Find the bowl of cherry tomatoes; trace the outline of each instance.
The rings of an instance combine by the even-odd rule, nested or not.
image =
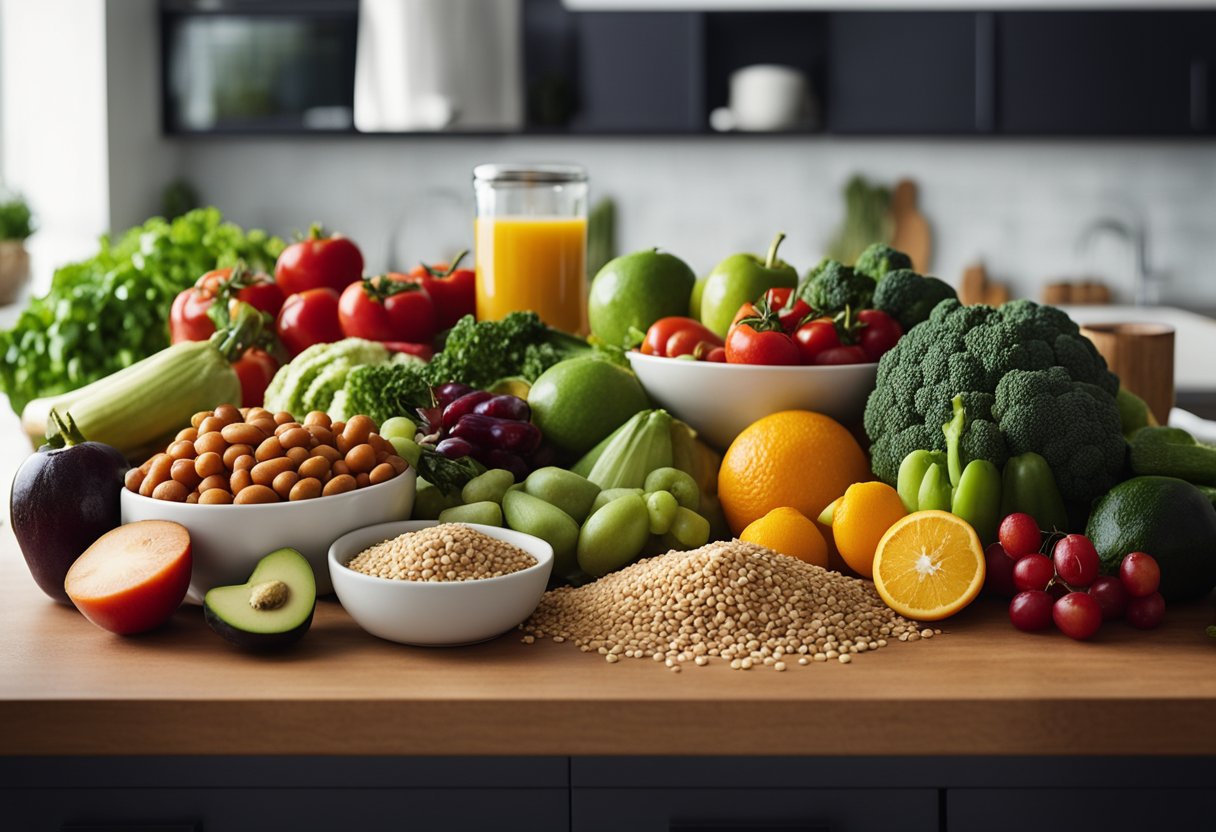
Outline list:
[[[745,427],[762,417],[785,410],[808,410],[823,413],[848,426],[861,422],[867,398],[875,385],[879,357],[895,345],[903,333],[897,321],[879,310],[848,311],[832,316],[818,315],[803,301],[789,298],[789,290],[772,290],[762,302],[742,306],[724,340],[692,318],[663,318],[650,327],[640,348],[627,353],[632,368],[653,401],[695,429],[708,443],[725,449]]]

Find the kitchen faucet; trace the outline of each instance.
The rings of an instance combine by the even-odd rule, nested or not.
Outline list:
[[[1141,218],[1129,223],[1123,220],[1104,216],[1085,228],[1078,240],[1077,247],[1078,253],[1085,253],[1091,248],[1095,238],[1104,233],[1110,233],[1129,244],[1132,261],[1134,301],[1135,306],[1156,305],[1159,301],[1159,285],[1155,274],[1148,269],[1147,240],[1147,231],[1145,223]]]

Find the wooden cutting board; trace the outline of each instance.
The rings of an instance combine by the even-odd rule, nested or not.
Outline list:
[[[918,209],[918,186],[914,180],[902,179],[896,185],[891,196],[891,214],[894,228],[892,240],[893,247],[908,254],[916,271],[922,274],[929,273],[932,251],[932,238],[928,222]]]

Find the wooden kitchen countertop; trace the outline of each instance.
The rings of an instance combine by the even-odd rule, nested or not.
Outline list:
[[[1106,626],[1094,643],[1075,643],[1058,633],[1028,636],[1011,629],[1002,603],[983,601],[941,626],[943,635],[854,657],[855,662],[732,671],[718,663],[674,673],[647,659],[610,664],[567,643],[522,644],[517,633],[474,647],[435,649],[400,647],[365,634],[332,599],[319,604],[311,632],[292,653],[270,657],[238,654],[206,627],[198,607],[184,607],[162,630],[132,639],[110,635],[42,595],[29,576],[7,526],[0,538],[0,755],[227,754],[534,754],[557,755],[645,754],[881,755],[1028,754],[1216,754],[1216,641],[1203,634],[1213,615],[1209,603],[1170,608],[1163,629],[1143,634],[1121,623]]]

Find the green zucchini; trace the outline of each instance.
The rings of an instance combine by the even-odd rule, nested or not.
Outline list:
[[[210,410],[223,403],[241,404],[241,386],[238,376],[221,350],[209,340],[175,344],[131,366],[65,396],[72,397],[66,404],[59,402],[46,410],[57,412],[65,424],[74,426],[85,439],[112,445],[130,458],[157,446],[162,448],[178,431],[188,426],[195,412]],[[52,428],[46,437],[53,446],[59,437]],[[27,405],[27,411],[36,405],[36,401]]]

